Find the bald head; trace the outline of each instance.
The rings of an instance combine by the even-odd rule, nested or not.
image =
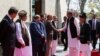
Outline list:
[[[57,16],[53,16],[53,20],[56,21],[58,20]]]
[[[47,15],[47,20],[52,20],[53,18],[53,16],[51,15]]]
[[[36,15],[33,17],[33,21],[34,20],[38,22],[40,22],[40,15]]]

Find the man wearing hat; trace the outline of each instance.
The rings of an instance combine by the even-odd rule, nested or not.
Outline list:
[[[79,20],[76,18],[74,18],[73,13],[72,11],[68,11],[67,14],[67,18],[68,16],[67,22],[63,28],[62,29],[58,29],[58,31],[64,31],[64,30],[68,33],[66,33],[68,38],[68,42],[69,52],[69,56],[79,56],[79,41],[80,29]]]
[[[79,17],[80,17],[80,39],[79,37],[80,41],[80,50],[83,56],[91,56],[90,45],[90,27],[88,23],[86,23],[86,13],[82,13]]]

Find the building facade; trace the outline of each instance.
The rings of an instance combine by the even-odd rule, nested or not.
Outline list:
[[[62,21],[61,18],[66,14],[67,6],[63,6],[66,5],[66,0],[61,0],[63,1],[59,0],[0,0],[0,22],[4,16],[4,15],[8,13],[8,9],[13,6],[17,7],[19,11],[22,10],[26,10],[28,14],[28,16],[27,14],[28,18],[27,22],[30,22],[32,20],[32,16],[34,16],[36,14],[49,14],[58,16],[59,20]],[[16,18],[18,18],[17,16]]]
[[[32,13],[31,8],[32,10],[31,6],[32,2],[31,1],[33,0],[0,0],[0,22],[6,13],[7,14],[10,7],[14,6],[18,8],[19,12],[21,10],[26,10],[28,14],[28,20],[26,21],[30,21],[31,17],[31,11]],[[17,16],[16,18],[18,18]]]

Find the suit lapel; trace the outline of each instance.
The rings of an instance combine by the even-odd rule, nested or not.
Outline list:
[[[9,23],[12,23],[14,21],[12,20],[6,15],[5,17],[7,17],[4,19],[8,20]]]
[[[52,21],[53,26],[56,28],[58,27],[56,26],[54,21]]]
[[[39,23],[37,23],[36,22],[36,26],[37,30],[39,30],[41,34],[42,32],[41,33],[42,28],[41,30],[41,24]],[[38,25],[39,24],[40,28],[39,29]]]

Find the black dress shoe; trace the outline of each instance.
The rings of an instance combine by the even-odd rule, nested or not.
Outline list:
[[[68,48],[64,48],[63,51],[66,51],[67,49]]]

